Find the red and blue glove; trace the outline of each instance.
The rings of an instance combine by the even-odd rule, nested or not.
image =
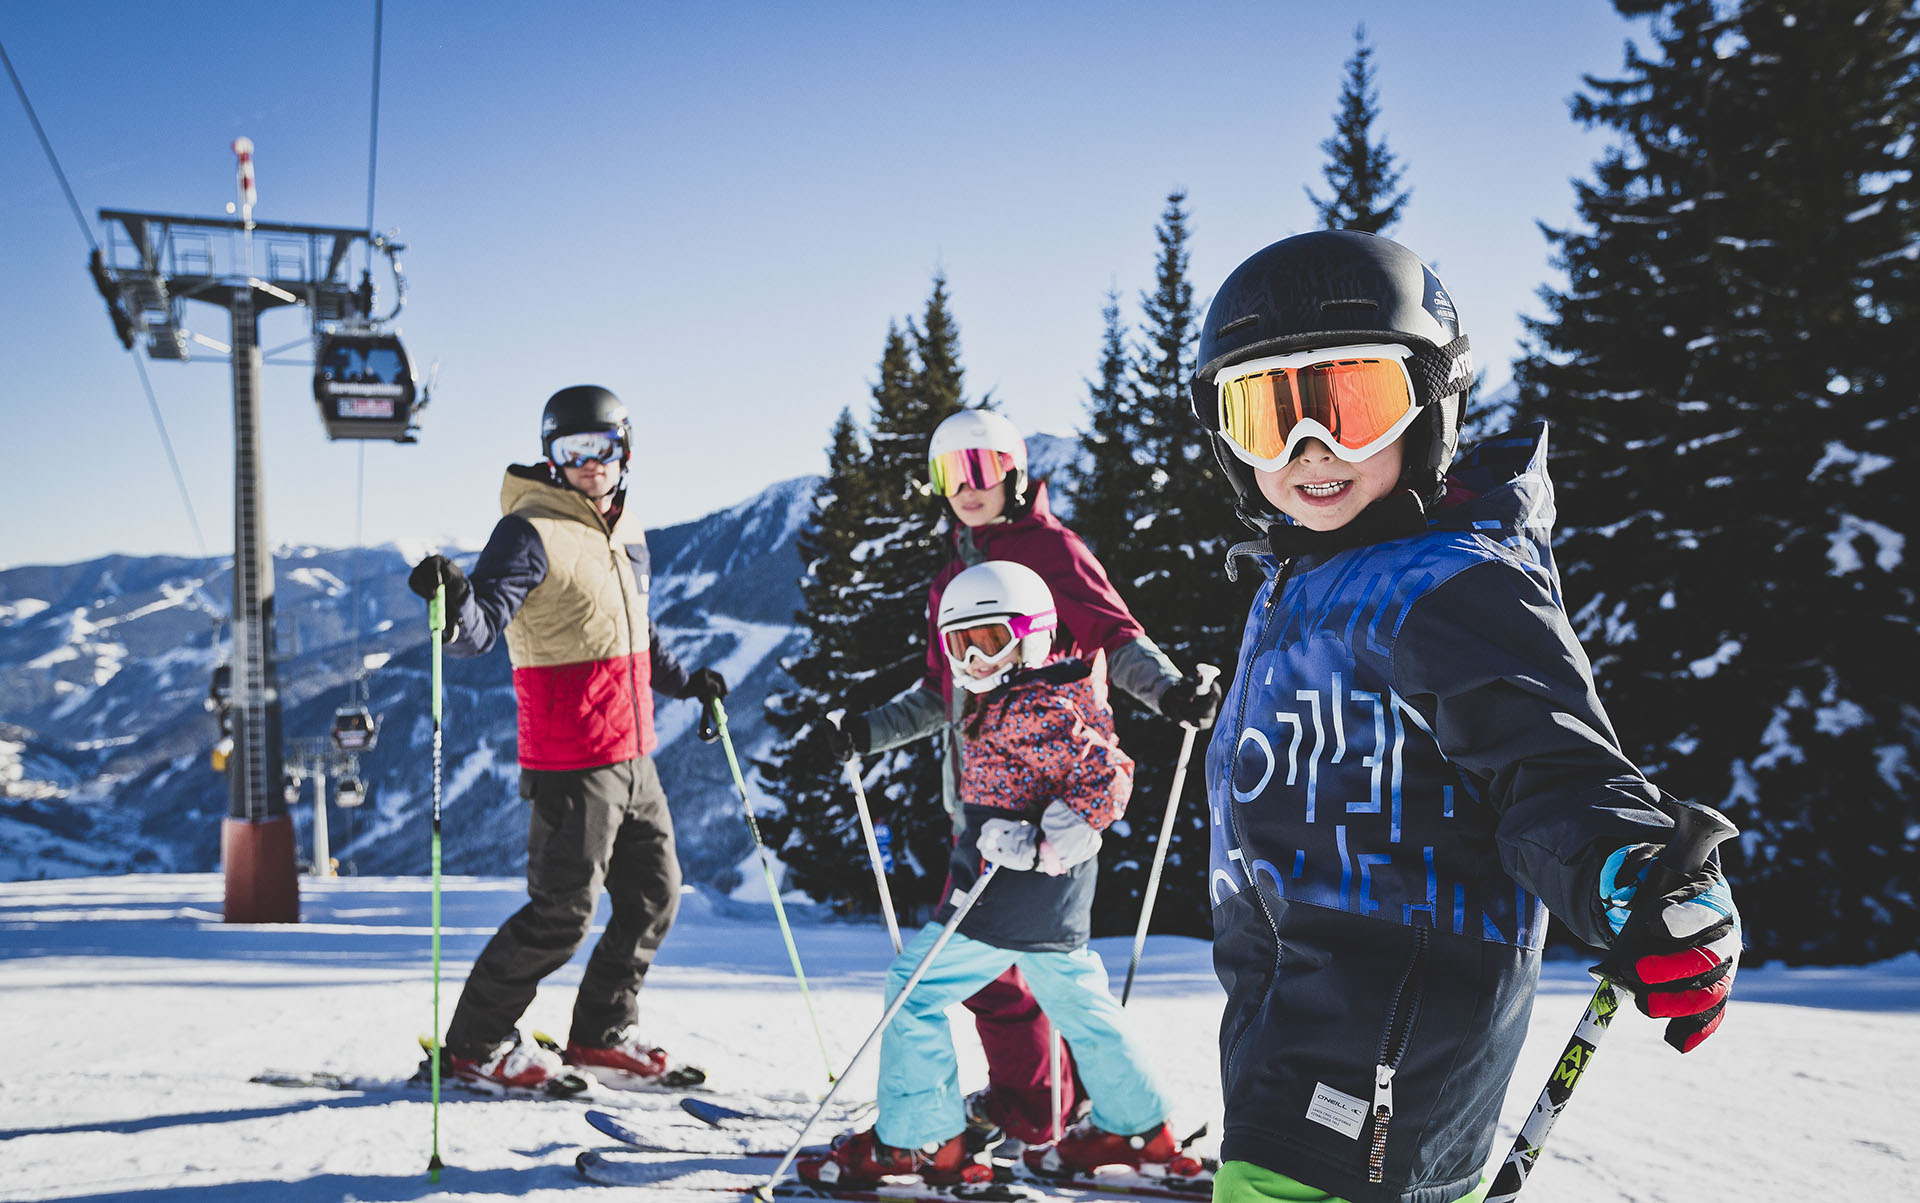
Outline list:
[[[1669,1019],[1664,1039],[1681,1053],[1691,1051],[1716,1030],[1724,1014],[1742,945],[1739,915],[1717,861],[1712,859],[1675,890],[1648,904],[1658,908],[1624,946],[1617,941],[1609,959],[1624,967],[1612,980],[1632,993],[1639,1009],[1649,1017]],[[1648,867],[1662,849],[1660,845],[1640,844],[1620,848],[1607,859],[1600,874],[1599,890],[1606,917],[1617,938],[1624,929],[1638,887]]]

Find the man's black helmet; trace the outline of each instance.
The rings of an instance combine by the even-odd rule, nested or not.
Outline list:
[[[1470,354],[1451,298],[1441,281],[1415,254],[1390,239],[1357,231],[1329,230],[1302,234],[1271,244],[1239,264],[1217,291],[1202,326],[1191,396],[1195,417],[1214,434],[1215,456],[1237,492],[1241,517],[1259,530],[1271,524],[1273,511],[1253,481],[1252,470],[1224,446],[1218,430],[1216,379],[1222,369],[1247,360],[1321,347],[1383,342],[1405,345],[1415,352],[1407,364],[1423,414],[1408,429],[1404,443],[1406,464],[1402,482],[1430,506],[1438,499],[1457,446],[1466,393],[1473,376]]]
[[[621,438],[623,469],[631,455],[631,433],[627,409],[614,393],[603,387],[591,385],[577,385],[560,390],[550,397],[544,408],[541,425],[541,444],[543,456],[552,461],[551,447],[553,440],[561,436],[586,431],[616,430]]]

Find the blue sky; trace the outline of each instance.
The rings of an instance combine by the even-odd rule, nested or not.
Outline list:
[[[439,388],[418,446],[367,446],[364,540],[417,536],[477,543],[492,529],[503,465],[538,458],[537,413],[552,390],[581,381],[607,384],[630,403],[640,436],[630,494],[651,526],[684,520],[745,498],[772,481],[822,469],[829,422],[844,405],[863,413],[888,321],[918,312],[936,269],[947,273],[972,395],[990,389],[1021,428],[1066,432],[1080,421],[1107,289],[1120,288],[1130,321],[1152,277],[1155,223],[1171,188],[1189,192],[1193,276],[1202,298],[1253,249],[1318,224],[1302,186],[1325,190],[1319,172],[1356,21],[1374,46],[1384,134],[1415,193],[1395,236],[1429,260],[1454,292],[1489,383],[1503,383],[1539,286],[1557,281],[1536,223],[1570,224],[1573,189],[1606,145],[1566,115],[1583,74],[1618,75],[1625,41],[1641,32],[1600,0],[1553,3],[806,3],[428,3],[387,3],[375,223],[407,243],[408,305],[398,325],[419,366],[439,360]],[[255,140],[260,220],[356,226],[365,218],[373,4],[111,3],[0,6],[3,41],[98,237],[100,207],[218,216],[233,197],[233,137]],[[11,88],[0,96],[0,405],[11,469],[0,478],[0,565],[75,561],[102,554],[198,551],[142,392],[85,269],[86,244]],[[264,390],[270,539],[345,547],[354,540],[358,448],[324,440],[303,367],[269,367]],[[224,363],[148,364],[211,553],[231,549],[230,382]],[[299,339],[305,320],[285,311],[265,319],[267,346]],[[190,304],[189,324],[224,340],[225,312]]]

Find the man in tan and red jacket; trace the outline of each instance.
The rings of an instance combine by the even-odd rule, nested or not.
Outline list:
[[[665,1052],[637,1035],[637,991],[677,911],[681,881],[668,805],[654,765],[653,691],[708,704],[727,692],[721,675],[706,667],[689,674],[660,643],[647,618],[649,563],[641,523],[625,509],[625,470],[632,448],[627,411],[612,392],[596,386],[573,386],[549,398],[542,419],[543,464],[509,466],[502,486],[502,517],[469,577],[445,556],[429,556],[413,569],[408,585],[424,598],[444,584],[447,594],[446,651],[455,657],[485,654],[504,633],[512,665],[517,705],[520,794],[532,804],[527,863],[529,902],[501,927],[475,962],[445,1036],[446,1067],[457,1076],[552,1093],[570,1093],[591,1084],[575,1067],[615,1086],[630,1078],[668,1085],[694,1085],[704,1074],[669,1062]],[[586,939],[602,886],[611,899],[612,916],[583,973],[563,1055],[522,1040],[516,1027],[542,979],[565,963]]]

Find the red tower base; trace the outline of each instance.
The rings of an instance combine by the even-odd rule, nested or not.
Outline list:
[[[225,818],[222,833],[222,855],[225,885],[224,920],[229,923],[296,923],[300,922],[298,877],[294,847],[294,827],[290,816],[282,815],[259,820]]]

